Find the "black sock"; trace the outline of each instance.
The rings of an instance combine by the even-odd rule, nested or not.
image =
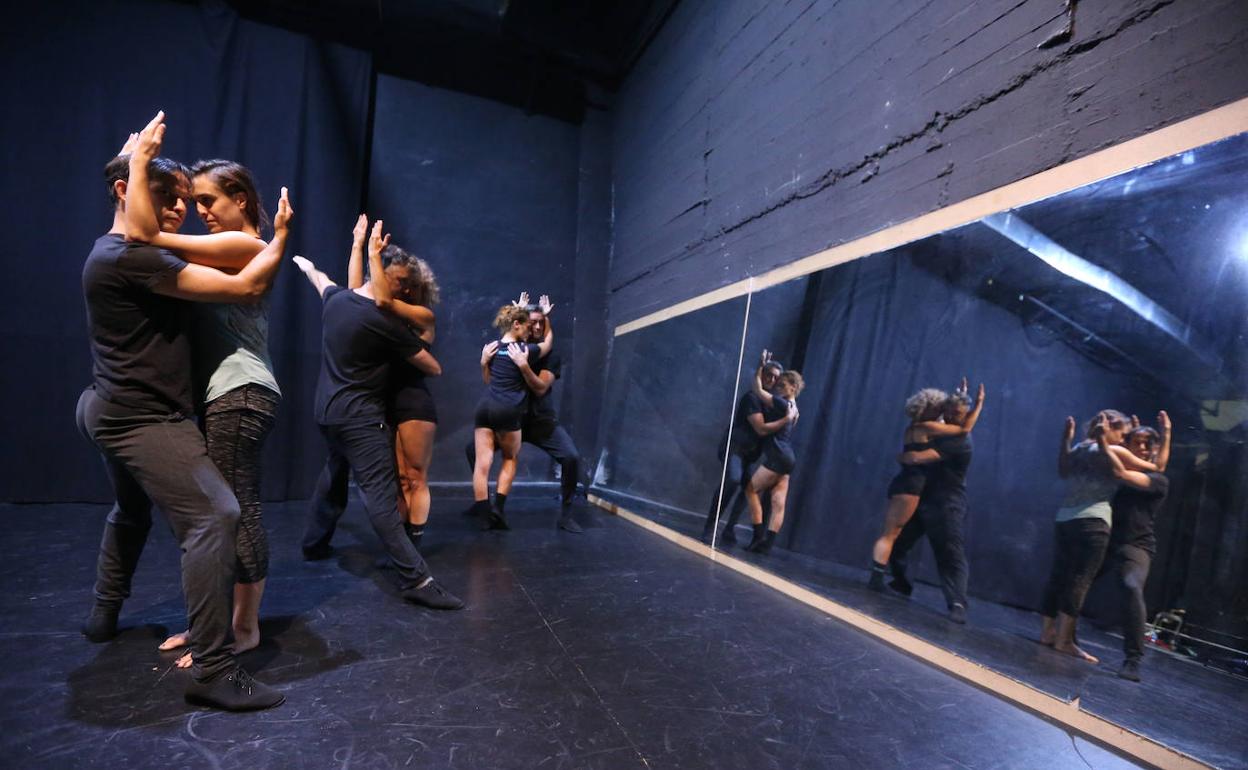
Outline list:
[[[496,492],[495,495],[494,508],[500,513],[505,513],[505,506],[507,498],[506,494]]]
[[[571,506],[575,495],[579,473],[579,462],[572,460],[562,464],[561,469],[561,482],[562,504],[565,506]]]
[[[481,517],[487,516],[490,510],[490,504],[488,499],[474,501],[473,505],[470,511],[473,515]]]
[[[873,573],[877,573],[882,576],[886,574],[888,570],[887,565],[878,562],[873,560],[871,570]]]
[[[413,524],[409,522],[405,522],[404,527],[406,533],[413,546],[419,550],[425,528],[425,524]]]

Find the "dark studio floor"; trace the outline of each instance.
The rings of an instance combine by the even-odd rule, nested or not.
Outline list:
[[[175,546],[163,525],[155,527],[116,641],[92,646],[76,630],[88,604],[104,505],[1,505],[5,628],[0,640],[5,667],[0,682],[0,765],[25,768],[314,767],[610,768],[1117,768],[1131,763],[697,555],[600,511],[580,511],[589,528],[580,537],[554,530],[554,498],[514,496],[509,506],[511,533],[480,533],[459,513],[469,501],[437,492],[426,554],[438,576],[470,604],[462,613],[436,613],[404,604],[376,564],[381,555],[357,501],[337,534],[335,559],[307,564],[297,556],[303,504],[266,506],[274,560],[262,614],[266,643],[242,659],[260,679],[282,688],[288,701],[275,710],[244,716],[190,708],[180,698],[184,676],[155,645],[183,624]]]
[[[1094,667],[1053,652],[1038,643],[1040,616],[1034,612],[984,601],[973,601],[967,626],[959,626],[947,621],[943,596],[935,586],[918,584],[911,599],[865,590],[867,571],[779,549],[764,557],[746,552],[738,546],[724,552],[781,575],[785,579],[1036,688],[1067,701],[1078,699],[1081,708],[1220,768],[1248,769],[1248,735],[1242,730],[1248,715],[1248,681],[1156,650],[1146,652],[1142,683],[1130,683],[1115,676],[1122,659],[1122,637],[1087,621],[1080,623],[1079,642],[1102,662]],[[647,505],[641,499],[619,496],[618,503],[691,537],[701,535],[702,518]],[[737,528],[742,545],[749,540],[747,528]],[[594,492],[610,499],[616,496],[602,489]]]

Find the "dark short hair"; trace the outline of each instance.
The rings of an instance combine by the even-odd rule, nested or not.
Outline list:
[[[440,289],[433,271],[426,261],[408,252],[395,244],[388,244],[381,251],[381,260],[384,268],[393,265],[409,268],[409,273],[404,285],[411,294],[411,304],[422,305],[431,309],[440,301]]]
[[[1140,426],[1130,430],[1126,435],[1126,441],[1130,441],[1137,436],[1145,436],[1150,449],[1155,451],[1161,442],[1161,437],[1158,431],[1151,427],[1145,426]]]
[[[784,366],[777,360],[770,360],[761,367],[765,370],[772,369],[776,370],[778,374],[784,372],[785,370]]]
[[[164,157],[157,157],[148,163],[148,173],[151,180],[165,187],[171,187],[177,184],[179,177],[189,180],[191,175],[186,166],[174,160]],[[116,181],[129,181],[129,166],[130,154],[117,156],[108,162],[103,170],[108,189],[109,200],[115,207],[118,202],[115,186]]]
[[[244,215],[250,225],[262,232],[270,223],[268,215],[264,208],[252,173],[243,165],[233,161],[221,159],[198,160],[190,169],[191,177],[206,175],[228,195],[242,194],[247,198],[243,211]]]

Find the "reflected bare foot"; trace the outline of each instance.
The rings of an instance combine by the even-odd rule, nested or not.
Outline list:
[[[1055,651],[1074,657],[1095,665],[1099,663],[1099,659],[1084,651],[1072,642],[1070,643],[1054,644],[1053,647]]]
[[[170,651],[185,647],[190,643],[189,630],[170,636],[158,646],[158,651]]]
[[[189,651],[180,656],[175,662],[175,667],[181,669],[189,669],[192,665],[193,661],[191,652]]]
[[[260,634],[258,628],[249,631],[245,631],[235,628],[234,633],[235,640],[231,648],[231,652],[236,655],[257,648],[260,642]]]

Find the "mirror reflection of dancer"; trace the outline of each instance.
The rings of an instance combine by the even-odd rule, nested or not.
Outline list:
[[[414,366],[435,377],[441,368],[414,330],[395,316],[378,309],[371,283],[352,291],[338,286],[304,257],[294,259],[323,300],[322,364],[316,392],[316,417],[330,450],[311,502],[308,525],[303,540],[303,556],[311,561],[331,556],[330,541],[347,504],[346,474],[353,472],[363,494],[369,519],[400,579],[400,589],[405,600],[435,609],[461,609],[464,603],[445,589],[431,574],[427,564],[407,535],[396,502],[398,483],[394,439],[386,419],[390,366]],[[415,270],[402,252],[391,252],[394,261],[385,266],[382,220],[375,221],[368,246],[370,264],[379,259],[396,295],[412,287]]]
[[[395,449],[399,481],[398,508],[404,522],[404,529],[411,542],[419,549],[429,514],[431,502],[427,479],[437,425],[437,413],[434,400],[426,382],[426,373],[416,366],[394,365],[391,369],[391,389],[388,399],[387,421],[395,430]],[[376,306],[394,315],[415,329],[422,340],[431,347],[434,343],[436,318],[432,308],[439,301],[440,291],[434,274],[427,262],[390,243],[386,234],[380,252],[368,251],[368,277]],[[361,214],[353,231],[353,244],[348,267],[348,288],[361,288],[365,282],[364,263],[367,217]],[[406,264],[409,269],[408,280],[402,285],[388,277],[383,266],[387,264]]]
[[[1118,676],[1131,681],[1140,681],[1139,670],[1144,651],[1144,640],[1147,612],[1143,594],[1156,544],[1154,529],[1155,518],[1168,492],[1168,479],[1163,474],[1169,460],[1171,440],[1171,424],[1167,412],[1161,411],[1157,419],[1158,429],[1135,425],[1126,435],[1124,445],[1137,459],[1153,463],[1158,469],[1154,472],[1128,471],[1118,455],[1101,447],[1110,461],[1112,472],[1121,484],[1111,501],[1113,519],[1109,549],[1112,560],[1112,570],[1118,579],[1124,606],[1124,662]]]
[[[935,438],[930,449],[903,452],[899,460],[904,464],[934,464],[929,472],[916,512],[905,525],[894,543],[889,565],[894,578],[888,585],[903,595],[909,595],[913,589],[906,576],[906,556],[925,533],[931,544],[951,622],[966,623],[968,602],[967,595],[968,569],[964,545],[964,531],[967,508],[966,479],[973,452],[971,435],[965,434]],[[966,422],[972,409],[965,379],[962,384],[945,402],[942,414],[945,424],[961,426]],[[981,384],[976,400],[982,405],[984,389]]]
[[[553,347],[553,331],[548,323],[544,339],[538,344],[528,344],[530,319],[529,310],[508,303],[498,310],[494,323],[502,338],[483,347],[480,364],[486,388],[477,406],[474,421],[475,464],[473,473],[474,515],[481,517],[485,529],[509,529],[505,516],[505,503],[515,476],[522,439],[521,430],[531,392],[545,392],[546,386],[535,371]],[[503,455],[493,504],[489,503],[488,482],[496,447]],[[545,317],[554,309],[547,296],[541,296],[539,305]]]
[[[1056,514],[1055,545],[1052,566],[1042,600],[1043,624],[1041,642],[1061,652],[1094,664],[1099,660],[1077,646],[1075,639],[1076,623],[1088,591],[1102,564],[1109,543],[1112,520],[1111,499],[1118,487],[1108,455],[1111,451],[1127,470],[1157,472],[1156,466],[1138,459],[1122,445],[1129,422],[1121,412],[1104,409],[1090,422],[1084,440],[1072,446],[1076,423],[1072,417],[1067,418],[1059,450],[1058,476],[1069,481],[1063,501]]]
[[[252,710],[277,706],[285,695],[253,679],[237,663],[226,642],[231,626],[231,591],[235,581],[235,537],[240,514],[239,503],[209,454],[204,436],[189,417],[194,411],[189,302],[252,303],[267,293],[281,263],[291,211],[283,188],[271,242],[234,275],[188,261],[151,245],[126,241],[128,205],[146,206],[163,233],[176,233],[183,221],[191,187],[186,169],[158,155],[165,130],[162,112],[134,139],[131,158],[117,157],[104,169],[115,209],[112,229],[97,241],[83,268],[83,283],[93,360],[93,383],[78,400],[78,427],[101,450],[116,497],[100,545],[94,605],[82,631],[93,642],[104,642],[117,634],[117,619],[150,530],[153,503],[163,511],[181,548],[182,586],[190,622],[191,680],[185,692],[188,700],[227,710]],[[150,196],[127,195],[150,190]]]
[[[903,465],[888,486],[883,532],[873,546],[872,567],[868,587],[879,592],[885,589],[884,578],[895,541],[916,510],[930,469],[927,465]],[[941,417],[949,395],[940,389],[924,388],[908,398],[905,404],[905,412],[911,421],[903,435],[903,452],[918,452],[932,448],[933,439],[944,436],[956,436],[968,434],[972,431],[982,409],[984,393],[981,385],[976,403],[962,425],[941,422]]]
[[[804,387],[802,376],[796,370],[785,370],[778,378],[774,393],[769,393],[763,384],[760,368],[754,379],[753,391],[763,405],[765,423],[787,420],[782,428],[764,437],[761,443],[761,464],[748,479],[744,492],[750,511],[753,528],[753,538],[745,550],[762,554],[769,553],[784,520],[789,479],[796,462],[791,442],[792,432],[799,417],[796,399]],[[760,494],[770,491],[770,519],[764,527]]]
[[[561,513],[557,523],[557,528],[579,534],[584,531],[572,514],[572,504],[579,477],[579,453],[572,438],[560,424],[551,397],[555,380],[561,377],[562,361],[557,351],[552,350],[545,358],[539,359],[533,368],[542,385],[542,389],[530,389],[529,403],[521,425],[522,442],[531,444],[541,449],[560,465],[561,493]],[[529,310],[529,332],[526,343],[539,344],[546,338],[546,328],[549,320],[542,308],[529,305],[529,295],[525,291],[515,305]],[[475,435],[465,448],[469,467],[475,471],[476,463]]]
[[[262,521],[261,462],[263,444],[275,422],[280,392],[268,351],[269,294],[252,303],[196,304],[192,344],[202,391],[202,429],[206,437],[208,453],[233,490],[241,510],[236,539],[237,561],[233,616],[234,653],[256,648],[260,640],[258,612],[265,586],[269,561],[268,541]],[[197,162],[191,169],[192,192],[198,215],[209,231],[208,235],[161,234],[150,200],[136,198],[127,211],[128,236],[171,251],[189,261],[234,270],[241,269],[265,247],[260,232],[269,222],[251,173],[244,166],[224,159]],[[158,649],[171,650],[187,646],[190,636],[186,631],[167,638]],[[192,665],[189,652],[177,660],[176,665],[183,669]]]
[[[765,421],[762,401],[751,387],[739,398],[731,430],[724,444],[720,445],[720,452],[726,451],[728,456],[720,455],[720,459],[726,461],[722,483],[716,486],[701,536],[703,541],[709,543],[712,539],[717,516],[730,502],[732,506],[718,543],[726,546],[736,544],[735,526],[746,506],[745,485],[749,476],[749,469],[759,460],[762,441],[765,437],[786,427],[790,419],[787,414],[770,424]],[[780,363],[770,358],[768,351],[764,350],[756,376],[761,382],[764,390],[771,392],[784,368]]]

